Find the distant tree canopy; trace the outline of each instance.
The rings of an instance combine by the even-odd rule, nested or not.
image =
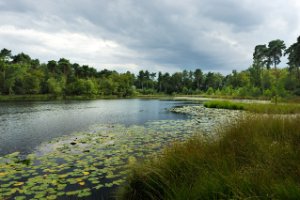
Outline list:
[[[76,63],[71,63],[67,58],[62,58],[57,61],[51,60],[46,63],[42,63],[37,59],[33,59],[28,55],[24,53],[20,53],[16,55],[12,55],[11,51],[5,48],[0,51],[0,94],[5,95],[20,94],[20,95],[43,94],[47,94],[55,96],[74,95],[86,95],[90,96],[99,95],[114,95],[122,97],[131,96],[135,94],[154,94],[158,93],[171,94],[193,94],[226,95],[244,97],[257,97],[262,96],[267,97],[293,95],[300,95],[300,35],[294,44],[287,48],[283,40],[271,40],[268,44],[262,44],[255,46],[253,54],[253,64],[246,70],[239,72],[233,70],[229,75],[224,75],[214,72],[209,72],[205,73],[199,68],[194,70],[177,72],[173,73],[151,72],[147,70],[142,70],[136,75],[130,72],[122,73],[105,69],[98,71],[94,68],[87,65],[80,65]],[[282,55],[286,55],[288,60],[288,67],[279,69],[277,66],[281,62]]]

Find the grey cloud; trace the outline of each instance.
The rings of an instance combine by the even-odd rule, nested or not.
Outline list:
[[[253,9],[257,2],[252,1],[252,3],[240,3],[244,1],[227,0],[229,1],[215,0],[211,0],[213,1],[206,2],[200,10],[201,14],[210,18],[214,20],[222,22],[234,26],[235,30],[242,31],[247,31],[252,28],[262,23],[264,19],[262,13],[257,10]]]
[[[294,5],[297,0],[288,0],[283,3],[279,0],[275,0],[270,3],[261,1],[239,0],[203,0],[199,1],[195,0],[178,1],[168,0],[159,1],[117,0],[67,0],[63,1],[55,0],[24,0],[4,1],[0,5],[0,25],[10,25],[21,28],[26,28],[49,33],[64,31],[78,33],[100,39],[114,41],[121,45],[125,52],[114,53],[112,58],[103,59],[109,64],[118,62],[120,64],[133,63],[147,67],[152,65],[165,67],[173,66],[173,68],[191,68],[200,67],[206,70],[230,71],[234,68],[245,69],[251,64],[251,55],[255,44],[266,43],[270,40],[279,38],[292,42],[300,32],[300,28],[297,24],[300,18],[296,11],[300,5]],[[14,38],[10,37],[6,39],[0,38],[0,45],[5,45],[13,43]],[[91,63],[102,65],[96,58],[96,53],[88,58],[92,58]],[[24,46],[33,41],[22,41],[22,38],[17,38],[18,43]],[[18,49],[18,44],[9,46]],[[64,54],[72,56],[72,52]],[[26,52],[30,54],[35,54],[35,52]],[[85,60],[83,57],[77,60]],[[76,57],[81,55],[77,52]],[[39,52],[39,56],[44,55]]]
[[[28,3],[25,2],[27,1],[18,0],[12,1],[8,1],[2,0],[0,3],[0,11],[3,12],[1,11],[10,12],[25,12],[32,9]]]

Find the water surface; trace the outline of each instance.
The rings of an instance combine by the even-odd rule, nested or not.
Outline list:
[[[23,155],[32,152],[37,146],[43,142],[48,141],[54,138],[74,132],[87,130],[91,126],[95,124],[114,124],[116,123],[128,125],[138,124],[139,125],[149,121],[158,120],[166,120],[187,119],[186,115],[175,114],[168,111],[168,108],[188,103],[186,102],[152,100],[130,99],[120,100],[104,100],[82,101],[58,101],[36,102],[0,102],[0,156],[11,152],[20,151]]]

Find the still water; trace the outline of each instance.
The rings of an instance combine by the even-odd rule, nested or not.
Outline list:
[[[67,135],[75,132],[87,130],[91,126],[95,124],[113,124],[118,123],[128,125],[139,124],[143,124],[150,121],[172,119],[170,120],[181,119],[187,119],[186,115],[175,114],[168,111],[169,108],[187,103],[188,102],[151,100],[131,99],[123,100],[104,100],[82,101],[58,101],[36,102],[0,102],[0,156],[17,151],[26,154],[31,152],[41,143],[63,135]]]

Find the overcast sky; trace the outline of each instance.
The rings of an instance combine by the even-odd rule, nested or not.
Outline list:
[[[258,44],[263,44],[275,39],[283,39],[288,46],[295,42],[300,33],[300,0],[158,0],[22,0],[0,0],[0,48],[10,49],[14,55],[21,52],[29,54],[33,58],[37,58],[44,62],[52,59],[57,60],[62,57],[69,59],[72,63],[88,64],[98,69],[108,68],[123,72],[128,70],[136,72],[142,69],[153,71],[173,72],[185,69],[191,70],[199,68],[205,71],[217,71],[228,74],[233,69],[242,70],[251,66],[253,49]]]

